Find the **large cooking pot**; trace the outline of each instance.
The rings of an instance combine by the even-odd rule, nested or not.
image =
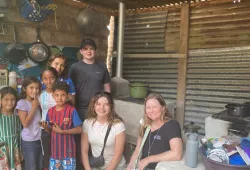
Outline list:
[[[134,98],[138,98],[138,99],[142,98],[146,98],[148,94],[148,84],[142,83],[138,83],[138,82],[136,83],[130,83],[129,86],[130,97]]]
[[[42,43],[41,44],[39,30],[40,30],[38,26],[36,29],[37,39],[37,41],[33,43],[30,47],[28,51],[29,57],[32,60],[36,62],[42,62],[46,60],[49,56],[49,49],[46,44]]]
[[[229,104],[225,105],[225,106],[227,109],[229,115],[241,117],[246,117],[250,116],[250,105],[248,104],[238,104],[233,103]]]
[[[14,39],[14,43],[10,44],[5,48],[4,53],[4,58],[6,58],[10,63],[14,64],[18,64],[23,60],[27,58],[26,54],[26,50],[24,46],[22,44],[18,44],[17,42],[16,35],[16,27],[17,26],[13,25],[13,31]]]
[[[79,14],[77,18],[77,24],[80,29],[80,32],[85,33],[93,33],[98,32],[105,29],[107,30],[107,26],[109,22],[109,17],[108,17],[105,15],[103,15],[95,11],[91,8],[87,8],[83,10],[79,13]]]

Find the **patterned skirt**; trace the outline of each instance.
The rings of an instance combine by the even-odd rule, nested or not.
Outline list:
[[[0,170],[21,170],[21,162],[22,158],[20,150],[20,136],[21,126],[19,118],[15,115],[7,116],[0,113]]]
[[[6,140],[4,142],[2,136],[0,139],[0,170],[21,170],[21,162],[23,158],[22,157],[20,150],[18,146],[17,140],[16,138],[14,139],[10,137]]]

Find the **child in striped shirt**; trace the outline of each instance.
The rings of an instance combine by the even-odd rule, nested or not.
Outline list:
[[[82,131],[81,125],[82,123],[75,108],[68,104],[67,103],[67,99],[68,95],[69,87],[67,83],[63,81],[59,81],[54,84],[53,89],[53,96],[57,104],[53,107],[49,109],[47,116],[46,121],[41,123],[45,130],[49,132],[51,131],[51,154],[49,170],[76,170],[76,149],[74,137],[74,134],[80,134]]]
[[[17,92],[11,87],[5,87],[0,90],[1,98],[1,102],[0,123],[0,168],[1,170],[6,169],[10,169],[21,170],[21,163],[20,144],[20,140],[21,124],[19,119],[17,115],[13,114],[16,103],[17,97]]]

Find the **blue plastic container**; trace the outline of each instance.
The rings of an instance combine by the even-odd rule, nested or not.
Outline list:
[[[236,153],[234,154],[229,157],[229,161],[231,165],[246,165],[245,161],[243,160],[239,153]]]
[[[238,165],[231,165],[223,163],[217,162],[207,158],[206,155],[206,150],[202,145],[199,150],[202,157],[203,162],[206,170],[250,170],[250,165],[246,165],[242,166]]]

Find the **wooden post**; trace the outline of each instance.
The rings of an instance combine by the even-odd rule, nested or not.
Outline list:
[[[108,70],[110,75],[112,74],[112,60],[113,50],[114,38],[115,22],[114,16],[111,16],[110,18],[110,22],[109,26],[110,32],[108,39],[108,44],[107,57],[106,61],[107,67]]]
[[[181,126],[181,128],[183,128],[184,120],[185,107],[186,89],[186,85],[187,65],[188,47],[189,27],[189,4],[187,3],[185,3],[181,5],[181,10],[180,29],[180,38],[179,53],[184,54],[185,54],[186,58],[179,58],[178,61],[178,76],[177,93],[176,112],[176,118],[180,124]]]

